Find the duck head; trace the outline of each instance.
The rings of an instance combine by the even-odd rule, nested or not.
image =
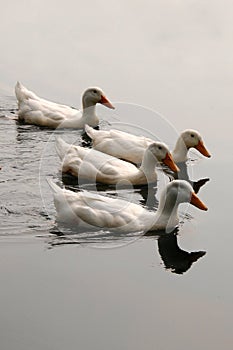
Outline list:
[[[91,87],[84,91],[82,98],[83,108],[87,108],[95,105],[98,103],[102,104],[107,107],[112,109],[116,109],[115,108],[112,104],[107,98],[104,93],[100,88],[96,87]]]
[[[149,145],[148,149],[157,160],[158,162],[163,163],[169,167],[172,171],[177,172],[179,171],[179,169],[175,163],[171,154],[166,144],[161,142],[153,142],[153,143]]]
[[[181,133],[181,136],[185,145],[187,149],[192,148],[192,147],[196,149],[203,155],[206,157],[211,157],[210,153],[208,151],[205,146],[201,136],[199,132],[195,130],[189,129],[187,129]]]
[[[177,204],[186,203],[190,203],[189,202],[193,205],[202,210],[208,210],[207,206],[202,202],[194,192],[193,188],[192,187],[187,181],[183,180],[174,180],[167,185],[166,192],[166,200],[170,198],[170,202],[174,202],[174,200],[175,200]]]

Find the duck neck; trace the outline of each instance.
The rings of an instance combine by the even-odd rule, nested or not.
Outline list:
[[[169,195],[169,193],[165,193],[161,198],[159,204],[158,209],[156,213],[156,218],[154,226],[155,230],[158,226],[163,227],[167,230],[172,230],[177,226],[179,222],[178,213],[178,204],[176,196]]]
[[[144,173],[148,180],[153,179],[154,181],[157,180],[157,176],[155,168],[158,163],[156,159],[152,153],[148,150],[147,149],[144,153],[141,166],[140,166],[139,170],[140,170]]]
[[[182,136],[180,136],[177,141],[176,144],[172,153],[173,158],[175,162],[184,162],[188,159],[187,158],[188,149],[183,140]]]
[[[85,104],[83,101],[83,109],[82,116],[84,120],[85,118],[85,123],[91,125],[91,126],[95,126],[98,125],[99,120],[96,114],[96,104],[93,105],[93,102],[92,104],[87,102]]]

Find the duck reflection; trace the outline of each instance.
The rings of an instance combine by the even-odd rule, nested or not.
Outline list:
[[[142,198],[140,201],[140,203],[148,209],[150,210],[154,210],[158,208],[159,201],[158,200],[156,196],[157,191],[158,187],[157,188],[157,183],[153,183],[155,184],[151,184],[141,187],[138,191],[140,194]]]
[[[182,274],[188,271],[191,267],[193,263],[197,261],[207,253],[204,251],[198,251],[188,252],[182,249],[178,245],[177,234],[178,230],[168,233],[162,232],[154,234],[151,232],[144,235],[140,232],[128,234],[122,233],[113,233],[109,231],[101,230],[100,231],[80,232],[74,231],[70,228],[54,226],[49,232],[53,235],[49,237],[48,245],[50,249],[63,245],[82,245],[102,248],[103,247],[118,247],[123,246],[129,242],[135,241],[139,239],[145,239],[145,237],[155,237],[157,241],[158,251],[163,262],[165,269],[176,274]]]
[[[164,166],[162,166],[163,169],[166,174],[167,174],[171,181],[175,179],[181,179],[185,180],[190,183],[193,188],[195,193],[198,193],[201,187],[207,183],[210,179],[208,178],[203,178],[196,181],[194,181],[190,180],[188,172],[188,167],[186,162],[179,162],[175,164],[179,167],[180,171],[177,173],[172,172],[168,167]]]
[[[86,247],[99,248],[118,248],[129,244],[129,242],[134,242],[143,237],[143,231],[125,233],[120,231],[118,232],[114,232],[106,228],[104,229],[96,229],[94,226],[93,229],[85,230],[84,229],[59,223],[54,223],[54,225],[50,228],[49,232],[50,234],[47,240],[48,249],[50,249],[65,245],[81,245]]]
[[[84,130],[81,135],[80,141],[80,145],[83,147],[91,148],[92,144],[92,140],[89,136],[85,131],[86,130]],[[98,130],[100,129],[99,126],[95,126],[97,127],[93,127],[93,129]]]
[[[198,251],[188,252],[182,249],[178,246],[178,242],[177,237],[178,229],[177,229],[170,233],[161,232],[157,240],[158,247],[158,251],[162,260],[164,264],[165,269],[169,270],[173,273],[182,274],[186,272],[191,268],[192,264],[198,260],[207,253],[204,251]],[[152,234],[148,235],[146,236],[152,236]]]

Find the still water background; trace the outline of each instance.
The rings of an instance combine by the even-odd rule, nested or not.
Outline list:
[[[99,1],[85,4],[79,1],[59,5],[54,1],[25,1],[18,3],[11,1],[4,4],[0,27],[7,35],[1,37],[1,115],[0,119],[1,163],[0,181],[1,197],[0,276],[1,280],[0,301],[0,339],[2,349],[86,349],[187,349],[232,349],[232,234],[231,223],[232,171],[232,89],[233,85],[232,66],[232,41],[233,27],[231,17],[233,6],[229,1],[215,2],[186,1],[128,2]],[[166,117],[177,132],[190,127],[200,131],[213,158],[198,161],[193,172],[194,180],[208,176],[211,180],[200,191],[199,197],[210,207],[206,213],[190,208],[190,219],[186,218],[177,238],[178,246],[185,251],[206,251],[205,255],[197,261],[182,275],[165,268],[161,255],[161,242],[153,237],[143,238],[120,248],[97,249],[88,244],[63,241],[57,236],[54,223],[54,210],[51,193],[46,191],[46,202],[50,209],[49,216],[42,203],[39,182],[40,158],[51,131],[29,126],[21,126],[7,116],[14,117],[16,105],[13,89],[17,79],[42,97],[79,107],[82,90],[91,85],[100,85],[113,102],[134,103],[159,112]],[[59,162],[51,145],[47,152],[48,166],[43,169],[50,178],[59,178]],[[143,125],[148,130],[154,129],[155,119],[144,124],[145,116],[124,115],[119,121]],[[100,106],[99,112],[103,119],[111,122],[114,115]]]

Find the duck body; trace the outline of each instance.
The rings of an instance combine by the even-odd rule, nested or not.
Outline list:
[[[95,111],[95,107],[96,103],[101,103],[110,108],[114,108],[105,96],[101,89],[97,88],[90,88],[85,91],[83,95],[83,112],[65,105],[55,103],[41,98],[18,82],[15,87],[15,92],[18,103],[18,120],[27,124],[31,124],[45,127],[54,128],[60,127],[63,128],[84,128],[85,123],[94,127],[98,125],[99,119]]]
[[[141,136],[134,135],[129,133],[114,129],[108,130],[96,130],[86,125],[85,130],[88,135],[92,140],[93,144],[93,148],[100,151],[111,155],[118,158],[126,160],[135,164],[141,164],[143,156],[145,151],[150,144],[154,142],[152,139]]]
[[[53,191],[55,205],[57,212],[57,221],[84,229],[107,229],[115,231],[128,232],[143,232],[161,230],[167,229],[172,230],[179,224],[178,211],[178,205],[183,202],[190,202],[203,210],[207,210],[206,207],[192,191],[192,187],[184,180],[175,180],[168,184],[162,194],[157,212],[147,210],[138,204],[131,203],[123,199],[113,198],[86,191],[75,193],[68,190],[62,189],[50,180],[49,183]]]
[[[132,162],[136,164],[141,163],[143,155],[145,150],[153,141],[152,139],[143,137],[143,136],[132,135],[128,133],[113,129],[111,130],[95,130],[87,125],[84,129],[93,142],[93,148],[98,150],[112,155],[119,158]],[[200,153],[207,157],[211,157],[209,153],[205,147],[200,134],[196,130],[188,129],[181,133],[171,154],[175,163],[179,163],[186,162],[188,158],[188,150],[193,147],[197,149]]]
[[[120,184],[123,185],[143,185],[149,183],[153,183],[157,181],[157,175],[155,168],[159,161],[168,162],[173,169],[173,170],[177,170],[175,165],[170,156],[169,151],[166,145],[159,142],[151,144],[144,154],[142,166],[138,168],[134,165],[130,163],[96,150],[68,144],[60,138],[56,138],[56,149],[59,156],[62,161],[62,171],[65,173],[69,173],[81,179],[85,179],[96,182],[112,185]]]
[[[149,220],[153,219],[144,208],[135,204],[126,201],[122,199],[117,199],[86,191],[75,193],[71,191],[60,188],[53,183],[51,186],[54,191],[54,201],[57,212],[57,221],[62,223],[76,225],[80,228],[85,229],[94,229],[98,228],[100,229],[104,228],[114,230],[120,227],[123,232],[128,231],[128,232],[137,230],[141,231],[143,227],[139,217],[146,215]],[[138,218],[136,223],[134,218]]]

